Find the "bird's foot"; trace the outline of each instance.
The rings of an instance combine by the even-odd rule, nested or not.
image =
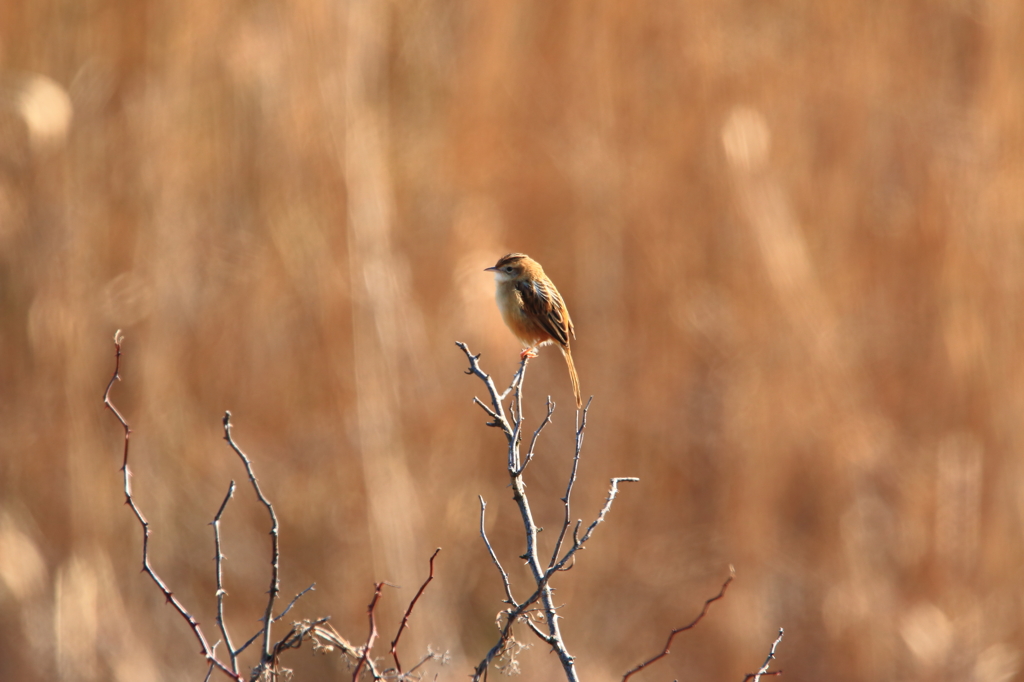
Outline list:
[[[529,348],[521,351],[521,359],[534,358],[538,357],[538,353],[536,348]]]

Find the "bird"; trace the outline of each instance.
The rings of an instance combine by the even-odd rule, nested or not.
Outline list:
[[[499,259],[495,265],[484,269],[495,273],[497,303],[505,323],[524,347],[521,357],[537,357],[537,348],[547,344],[558,344],[567,363],[577,408],[582,409],[582,400],[577,372],[571,355],[570,338],[575,339],[574,326],[565,303],[556,287],[539,263],[523,253],[509,253]]]

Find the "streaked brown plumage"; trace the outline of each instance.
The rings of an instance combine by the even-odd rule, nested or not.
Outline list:
[[[505,323],[524,346],[523,355],[536,356],[536,348],[549,343],[555,343],[560,347],[566,360],[578,410],[583,405],[577,373],[571,356],[570,338],[575,339],[574,327],[562,297],[539,263],[522,253],[510,253],[500,258],[496,265],[484,270],[495,272],[497,302]]]

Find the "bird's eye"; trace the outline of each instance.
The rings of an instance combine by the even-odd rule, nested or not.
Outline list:
[[[514,270],[512,266],[506,266],[505,269],[506,272],[510,274],[513,273]]]

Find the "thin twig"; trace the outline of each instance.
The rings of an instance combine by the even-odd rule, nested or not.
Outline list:
[[[520,368],[515,376],[509,390],[514,390],[509,412],[513,413],[513,432],[509,439],[509,460],[508,469],[513,479],[521,477],[521,472],[525,465],[521,466],[520,457],[520,445],[522,438],[522,430],[524,421],[522,401],[523,387],[525,380],[525,372],[531,355],[524,353],[521,357]]]
[[[586,425],[587,416],[592,400],[592,396],[578,415],[573,463],[565,495],[562,499],[564,506],[564,517],[562,527],[554,548],[548,568],[552,568],[558,559],[566,531],[570,524],[570,501],[572,489],[576,480],[583,440],[583,435]]]
[[[278,616],[273,619],[275,623],[279,621],[288,613],[298,600],[308,592],[315,590],[316,583],[312,583],[312,584],[300,592],[291,600],[287,606]]]
[[[491,400],[492,407],[488,408],[479,398],[474,398],[474,402],[483,408],[493,420],[493,425],[499,427],[508,438],[512,435],[512,428],[504,414],[502,403],[506,394],[499,395],[492,378],[481,369],[478,362],[480,355],[473,355],[466,344],[459,342],[455,343],[465,354],[470,363],[470,367],[465,373],[477,376],[485,385]]]
[[[780,627],[777,639],[773,642],[768,655],[764,663],[757,673],[747,674],[744,679],[744,682],[752,678],[754,682],[758,682],[762,676],[777,676],[782,674],[783,670],[768,672],[770,662],[775,658],[775,654],[777,647],[781,642],[784,635],[784,629]]]
[[[543,641],[555,647],[556,642],[553,637],[543,632],[532,620],[526,617],[523,620],[535,635]]]
[[[446,662],[447,652],[441,654],[431,651],[428,647],[428,653],[424,656],[413,666],[409,670],[405,675],[407,677],[411,676],[417,670],[429,661],[434,660],[441,659],[442,665]]]
[[[273,619],[276,622],[280,621],[290,610],[299,599],[308,592],[315,589],[315,583],[314,583],[296,595],[285,609],[278,616]],[[264,630],[261,628],[248,639],[248,640],[235,650],[235,655],[239,654],[245,650],[263,634]]]
[[[549,574],[561,570],[567,561],[572,558],[579,549],[581,549],[590,538],[598,525],[603,522],[612,505],[613,502],[618,493],[618,484],[625,482],[638,482],[641,480],[636,477],[617,477],[611,479],[611,483],[608,496],[596,519],[588,527],[583,536],[578,539],[574,539],[574,543],[561,560],[548,570]],[[579,524],[577,524],[577,533],[579,529]]]
[[[526,457],[521,467],[515,472],[514,476],[521,476],[530,462],[531,462],[534,456],[534,450],[539,436],[544,427],[550,423],[555,407],[555,403],[551,400],[551,396],[548,396],[546,405],[547,409],[546,415],[538,427],[534,432]]]
[[[143,533],[142,558],[142,569],[157,586],[166,600],[188,624],[201,647],[201,653],[210,665],[214,666],[230,677],[241,682],[241,678],[217,658],[214,651],[206,639],[198,622],[184,607],[149,564],[148,546],[151,530],[148,522],[136,504],[132,495],[130,480],[131,474],[128,464],[130,436],[132,432],[127,422],[110,400],[110,392],[114,382],[121,380],[119,375],[123,335],[119,329],[114,335],[115,353],[115,369],[103,395],[104,406],[111,411],[124,429],[123,461],[122,468],[125,502],[130,508],[142,527]]]
[[[508,618],[506,624],[500,631],[498,642],[491,648],[474,670],[472,678],[475,682],[482,678],[486,680],[487,671],[493,659],[501,654],[509,640],[512,630],[513,623],[515,622],[514,611],[506,611]]]
[[[514,375],[510,385],[500,396],[501,401],[504,401],[513,391],[519,387],[521,387],[525,372],[526,365],[529,358],[528,356],[523,356],[521,360],[519,368]]]
[[[273,621],[273,608],[280,591],[279,568],[280,555],[279,544],[279,528],[277,516],[271,502],[264,496],[256,477],[250,460],[234,441],[231,432],[232,426],[230,421],[231,415],[230,411],[226,411],[223,418],[224,438],[232,449],[242,460],[257,497],[262,504],[267,508],[271,521],[272,556],[269,595],[263,619],[263,640],[261,666],[270,663],[272,650],[271,637],[271,629]]]
[[[478,398],[474,396],[474,403],[478,405],[491,417],[492,421],[487,423],[488,426],[497,427],[504,427],[501,423],[502,417],[485,404]]]
[[[408,625],[408,621],[417,602],[424,592],[427,586],[434,578],[434,560],[441,549],[440,547],[434,551],[429,560],[429,575],[416,594],[410,603],[403,617],[395,637],[391,644],[390,652],[395,661],[397,671],[401,674],[402,670],[397,654],[397,645],[404,630]]]
[[[235,653],[238,654],[242,653],[244,651],[258,639],[264,633],[262,628],[254,634],[244,643],[236,649]]]
[[[730,565],[730,574],[723,584],[718,594],[706,600],[700,613],[693,621],[686,625],[672,630],[661,653],[643,662],[626,672],[622,679],[625,682],[634,674],[642,670],[651,664],[669,655],[671,646],[676,635],[680,633],[691,629],[697,625],[707,614],[712,603],[723,598],[728,587],[735,577],[734,569]]]
[[[506,602],[514,607],[518,606],[512,594],[509,578],[507,572],[505,572],[486,534],[485,527],[485,517],[486,503],[481,496],[477,495],[481,505],[480,520],[480,532],[486,547],[501,576],[507,597]]]
[[[235,674],[239,672],[237,660],[238,653],[234,648],[224,618],[224,599],[227,593],[223,586],[223,557],[220,530],[220,522],[223,514],[236,489],[235,483],[232,479],[226,495],[211,524],[214,530],[217,610],[216,619],[229,655],[232,669]]]

